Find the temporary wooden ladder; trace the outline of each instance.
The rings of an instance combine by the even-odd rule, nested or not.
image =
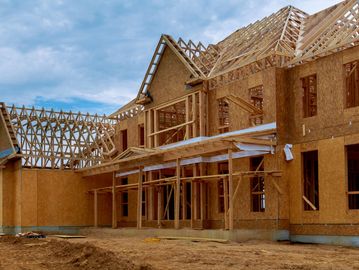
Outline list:
[[[146,72],[144,79],[140,88],[139,93],[137,97],[137,104],[145,104],[149,102],[149,98],[147,94],[148,94],[149,87],[152,81],[160,61],[163,53],[166,46],[166,41],[161,38],[157,46],[154,54],[152,58],[149,66]]]
[[[5,123],[9,138],[12,144],[12,146],[14,153],[18,152],[19,148],[19,145],[15,134],[13,124],[12,126],[10,115],[6,107],[5,103],[1,102],[0,103],[0,107],[1,115]]]

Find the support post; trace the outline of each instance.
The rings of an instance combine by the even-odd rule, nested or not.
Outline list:
[[[205,211],[206,197],[205,186],[205,182],[204,184],[202,180],[200,183],[200,213],[202,226],[205,219]],[[202,162],[200,165],[200,176],[203,176],[205,173],[204,169],[204,165]]]
[[[184,117],[186,117],[186,121],[187,123],[190,122],[190,110],[189,106],[190,106],[189,100],[190,96],[187,96],[185,103],[186,116]],[[190,139],[191,135],[190,137],[190,125],[186,125],[186,133],[185,137],[186,139]]]
[[[180,167],[180,159],[177,159],[176,162],[176,179],[175,198],[175,219],[174,224],[175,229],[179,229],[179,225],[180,207],[180,172],[181,174]]]
[[[224,195],[224,224],[225,230],[228,230],[229,226],[228,221],[228,184],[227,177],[224,177],[223,179]]]
[[[157,222],[158,228],[161,228],[161,221],[163,213],[163,207],[162,203],[163,193],[163,187],[156,187],[158,188],[157,195]]]
[[[205,136],[205,104],[204,95],[203,91],[200,91],[199,96],[199,106],[200,118],[199,116],[200,122],[200,136]]]
[[[154,191],[154,187],[152,186],[150,187],[149,188],[149,198],[148,203],[149,201],[148,214],[148,219],[151,221],[153,221],[155,217],[154,200],[155,196]],[[148,173],[149,177],[149,181],[152,181],[153,179],[153,172],[150,172]]]
[[[233,166],[232,149],[229,149],[228,152],[228,165],[229,171],[228,182],[229,188],[228,186],[229,196],[229,230],[233,230],[234,226],[234,209],[233,190]]]
[[[94,192],[94,227],[98,227],[98,192],[96,189]]]
[[[112,227],[113,229],[117,228],[117,208],[116,191],[116,181],[115,172],[113,172],[112,194]]]
[[[153,114],[154,114],[153,118],[154,128],[154,132],[155,132],[159,131],[158,114],[157,110],[155,108]],[[157,134],[153,136],[154,142],[154,146],[157,147],[159,146],[159,134]]]
[[[186,188],[186,184],[184,181],[182,184],[182,197],[181,195],[182,201],[182,220],[186,220],[187,213],[186,209],[187,211],[187,199],[186,192],[187,192]],[[186,177],[185,172],[184,166],[182,169],[182,177]]]
[[[137,229],[141,229],[142,227],[142,178],[143,172],[142,174],[142,169],[140,166],[139,171],[138,185],[137,208]]]
[[[3,187],[3,168],[0,164],[0,209],[2,209],[0,212],[0,226],[5,224],[3,224],[3,196],[4,192]]]
[[[195,190],[196,185],[197,185],[195,181],[194,183],[194,179],[191,179],[191,228],[195,227],[194,226],[194,222],[196,218],[197,210],[196,211],[197,203],[197,196],[196,191],[197,193],[197,187]],[[196,164],[193,164],[193,177],[197,176],[197,168]]]

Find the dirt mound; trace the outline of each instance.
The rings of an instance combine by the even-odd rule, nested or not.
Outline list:
[[[148,266],[136,266],[135,264],[125,257],[121,257],[110,251],[106,251],[100,248],[94,246],[88,243],[80,244],[71,243],[63,241],[52,241],[49,242],[51,250],[53,251],[53,255],[66,261],[66,264],[75,266],[78,269],[86,269],[93,270],[97,269],[118,270],[135,270],[139,269],[143,270],[152,269]]]
[[[50,239],[30,239],[14,237],[0,237],[0,244],[5,245],[4,250],[10,250],[14,249],[17,257],[21,254],[21,258],[27,266],[27,269],[45,269],[68,270],[78,269],[95,270],[99,269],[108,270],[153,270],[154,268],[148,265],[138,265],[129,260],[129,258],[124,255],[114,253],[95,246],[89,243],[73,243],[66,241]],[[1,267],[6,265],[11,266],[10,261],[8,264],[0,254],[0,269],[7,269]]]

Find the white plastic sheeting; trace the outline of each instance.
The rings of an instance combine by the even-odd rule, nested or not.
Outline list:
[[[159,147],[159,149],[164,150],[171,149],[182,146],[193,144],[198,142],[202,142],[210,139],[217,138],[224,138],[233,136],[244,135],[248,133],[258,132],[262,131],[271,130],[276,128],[276,123],[266,124],[245,129],[225,133],[210,137],[198,137],[167,145]],[[240,151],[232,153],[232,158],[234,159],[264,155],[265,154],[274,153],[274,149],[272,146],[249,144],[237,143],[236,145]],[[201,163],[214,163],[228,160],[228,154],[219,155],[210,157],[197,157],[186,159],[180,160],[180,165],[182,166]],[[146,172],[176,167],[176,162],[167,162],[169,163],[158,164],[144,167],[143,171]],[[124,172],[116,174],[117,177],[122,177],[127,176],[133,174],[139,173],[139,170],[134,170],[132,171]],[[272,135],[266,135],[258,138],[271,140],[274,136]]]
[[[182,166],[201,163],[214,163],[228,160],[229,159],[228,154],[224,154],[222,155],[218,155],[210,157],[198,157],[186,159],[184,159],[180,161],[180,165]],[[256,150],[250,150],[248,151],[244,151],[236,152],[232,153],[232,157],[233,159],[237,159],[246,157],[250,157],[259,156],[270,153],[270,151]],[[159,170],[163,169],[174,168],[176,167],[176,162],[167,162],[169,163],[158,164],[144,167],[143,171],[146,172]],[[124,172],[116,174],[116,177],[124,177],[130,175],[139,173],[139,170],[134,170],[132,171]]]
[[[164,150],[170,149],[186,145],[189,145],[193,143],[202,142],[210,139],[219,138],[223,138],[233,136],[244,135],[248,133],[258,132],[276,129],[276,123],[274,122],[272,123],[266,124],[253,127],[245,129],[223,133],[215,136],[207,137],[203,136],[190,139],[159,147],[159,149]],[[260,136],[262,137],[257,137],[260,138],[270,138],[267,136]]]

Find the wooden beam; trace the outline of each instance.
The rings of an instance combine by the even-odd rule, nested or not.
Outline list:
[[[317,210],[317,209],[313,203],[305,196],[303,195],[302,197],[305,202],[315,211]]]
[[[201,220],[202,226],[206,216],[205,217],[206,204],[206,194],[205,190],[206,184],[202,182],[200,184],[200,210]],[[201,176],[204,175],[205,171],[205,164],[201,163],[200,166],[200,174]]]
[[[197,187],[198,183],[194,182],[192,178],[191,180],[191,228],[195,227],[194,226],[194,222],[197,218]],[[196,177],[197,175],[197,165],[195,164],[193,164],[193,176]]]
[[[141,229],[142,227],[142,195],[143,179],[143,174],[142,167],[140,167],[139,170],[138,186],[137,199],[137,229]]]
[[[223,178],[224,196],[224,229],[227,230],[229,229],[228,212],[229,205],[228,204],[228,190],[227,177],[226,177],[224,178]]]
[[[184,181],[182,184],[182,192],[181,196],[182,202],[182,220],[186,220],[187,206],[186,185],[186,184]],[[186,168],[182,167],[182,176],[185,177],[186,177],[185,173],[185,169]]]
[[[205,132],[205,103],[204,92],[202,91],[200,91],[199,96],[199,107],[200,113],[199,111],[199,116],[200,124],[199,122],[200,128],[200,136],[204,136],[206,135]]]
[[[194,119],[190,120],[190,103],[189,101],[190,97],[189,95],[186,99],[185,104],[185,108],[186,114],[185,116],[187,124],[188,122],[192,122],[192,125],[186,125],[186,130],[185,139],[189,139],[191,138],[190,134],[190,130],[193,125],[194,121],[195,123]]]
[[[112,177],[112,211],[112,227],[113,229],[117,228],[117,208],[116,191],[116,181],[115,172],[113,172]]]
[[[174,224],[175,229],[179,229],[180,225],[179,227],[180,208],[180,188],[181,182],[180,177],[181,172],[180,165],[180,159],[177,159],[176,162],[176,178],[175,197],[175,219]]]
[[[149,201],[148,212],[148,218],[151,222],[152,221],[155,219],[155,215],[154,202],[155,198],[154,189],[156,189],[152,186],[149,187],[149,193],[148,191],[149,196],[148,203]],[[149,180],[149,181],[153,181],[153,172],[148,172]]]
[[[98,193],[96,189],[94,192],[94,227],[98,227]]]
[[[228,158],[229,156],[228,163],[228,167],[229,171],[228,182],[229,188],[228,186],[229,196],[229,230],[233,230],[234,226],[234,209],[233,190],[233,166],[232,149],[229,149],[228,152]]]

